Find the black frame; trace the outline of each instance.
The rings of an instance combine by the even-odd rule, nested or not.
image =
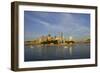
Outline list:
[[[61,4],[57,4],[43,3],[29,2],[22,2],[14,1],[16,2],[12,2],[11,5],[11,70],[16,71],[21,71],[34,70],[38,70],[53,69],[68,68],[83,67],[97,66],[97,7],[95,6],[89,6],[75,5],[71,5]],[[18,19],[19,15],[18,17],[18,12],[19,8],[17,7],[20,5],[29,5],[44,6],[59,7],[63,7],[67,8],[65,7],[73,8],[77,8],[90,9],[94,9],[95,11],[95,35],[96,33],[95,38],[95,44],[96,42],[95,47],[95,64],[91,64],[77,65],[65,66],[67,65],[63,66],[59,66],[45,67],[30,68],[18,68],[19,63],[18,62],[18,45],[19,47],[18,42],[18,34],[19,36],[18,31],[19,27],[20,27],[18,23],[19,22]]]

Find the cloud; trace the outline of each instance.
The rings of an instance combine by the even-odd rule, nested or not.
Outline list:
[[[42,28],[44,29],[39,31],[41,32],[43,31],[44,32],[48,32],[48,31],[52,33],[58,32],[62,32],[67,36],[73,36],[80,37],[89,36],[90,34],[90,27],[85,25],[90,25],[86,22],[89,22],[86,17],[82,17],[81,15],[83,14],[78,14],[64,13],[48,13],[44,12],[46,13],[42,12],[39,12],[34,14],[34,11],[32,15],[28,15],[27,18],[32,21],[31,25],[33,25],[33,23],[38,23],[35,25],[40,25],[41,29]],[[38,27],[37,30],[39,30]],[[44,33],[40,33],[42,34]]]
[[[56,32],[56,31],[60,32],[58,31],[65,32],[67,34],[68,33],[76,35],[85,35],[89,33],[90,31],[89,27],[85,26],[84,26],[83,22],[79,19],[75,18],[72,14],[60,14],[60,20],[59,20],[57,24],[57,22],[54,24],[52,24],[44,20],[42,20],[38,19],[39,24],[40,23],[48,29],[48,30]],[[54,21],[54,20],[53,19],[53,21]],[[56,24],[56,25],[55,26],[55,24]]]

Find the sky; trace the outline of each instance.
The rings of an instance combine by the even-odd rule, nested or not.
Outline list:
[[[59,12],[52,12],[36,11],[24,11],[24,39],[25,41],[32,40],[39,37],[43,35],[46,35],[51,34],[51,36],[58,36],[60,32],[63,32],[64,37],[67,38],[71,36],[76,40],[81,40],[85,38],[90,37],[90,14],[76,13]]]

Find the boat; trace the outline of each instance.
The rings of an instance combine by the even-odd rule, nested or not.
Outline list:
[[[66,46],[64,46],[64,48],[69,48]]]

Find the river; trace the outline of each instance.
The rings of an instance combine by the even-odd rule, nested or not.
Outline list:
[[[69,46],[71,45],[67,46],[58,46],[60,47],[56,46],[48,46],[44,47],[30,46],[25,46],[24,51],[24,61],[37,61],[52,60],[63,60],[67,59],[65,60],[74,59],[85,59],[90,58],[90,44],[72,44],[74,45]]]

